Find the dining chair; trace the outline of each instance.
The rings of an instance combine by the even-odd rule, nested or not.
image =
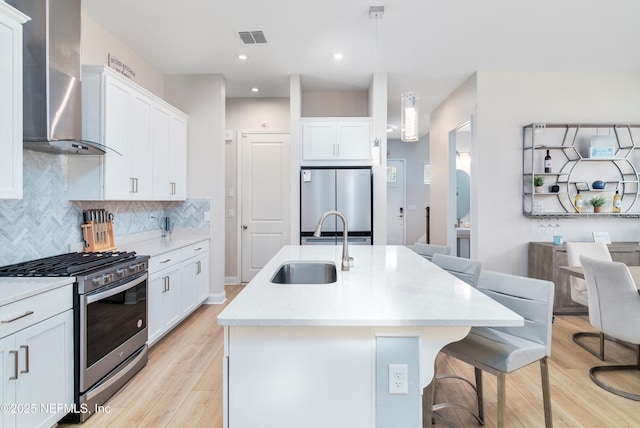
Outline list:
[[[413,249],[415,252],[421,255],[425,258],[431,261],[434,254],[441,254],[450,255],[450,247],[446,246],[430,244],[420,243],[418,242],[414,244]]]
[[[600,242],[567,242],[566,245],[568,265],[573,266],[581,266],[580,260],[580,256],[584,255],[588,257],[606,261],[612,261],[607,245]],[[575,332],[572,336],[573,341],[578,345],[601,360],[605,360],[605,351],[604,347],[605,335],[601,332]],[[570,280],[571,300],[581,305],[588,307],[588,294],[586,281],[571,275]],[[599,340],[599,350],[595,350],[582,340],[580,340],[585,337],[597,337]]]
[[[640,372],[640,295],[627,266],[623,263],[598,260],[581,255],[580,259],[588,286],[589,302],[589,320],[593,326],[607,335],[635,345],[637,352],[637,361],[635,365],[618,365],[596,366],[591,368],[589,373],[592,381],[602,388],[614,394],[636,401],[640,401],[640,394],[625,391],[615,387],[597,377],[598,373],[606,371],[633,371]]]
[[[433,255],[433,256],[431,261],[438,266],[470,285],[475,287],[481,270],[481,262],[479,261],[437,253]]]
[[[454,403],[434,403],[435,390],[440,379],[436,375],[429,386],[424,389],[423,412],[423,426],[428,426],[433,416],[449,425],[448,420],[438,412],[447,408],[461,408],[472,414],[480,424],[484,426],[482,372],[487,372],[497,376],[497,427],[505,427],[506,387],[506,374],[510,373],[537,361],[540,363],[545,423],[546,428],[553,427],[548,368],[547,361],[551,353],[551,339],[554,284],[549,281],[490,271],[481,271],[478,281],[477,289],[520,315],[524,318],[524,325],[519,327],[473,327],[468,335],[463,339],[445,346],[442,350],[444,354],[474,366],[475,384],[465,378],[451,375],[446,377],[463,380],[474,389],[477,399],[477,414],[472,410]]]

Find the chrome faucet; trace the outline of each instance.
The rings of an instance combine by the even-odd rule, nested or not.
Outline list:
[[[342,262],[341,271],[350,271],[349,267],[348,240],[348,228],[347,221],[344,215],[337,211],[326,211],[321,217],[316,227],[314,234],[315,237],[320,237],[322,225],[327,216],[334,215],[338,217],[342,220],[344,228],[343,235],[343,241]]]

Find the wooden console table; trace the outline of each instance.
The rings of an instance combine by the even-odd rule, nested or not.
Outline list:
[[[559,267],[568,265],[565,245],[554,245],[550,242],[530,242],[528,252],[528,277],[549,280],[555,283],[554,314],[587,314],[587,308],[572,301],[571,299],[569,275],[561,271]],[[629,266],[640,266],[640,244],[636,242],[612,242],[608,247],[613,260],[625,263]]]

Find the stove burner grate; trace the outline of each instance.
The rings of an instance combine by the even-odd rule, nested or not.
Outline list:
[[[56,276],[71,276],[98,268],[125,261],[136,258],[136,252],[103,252],[81,253],[71,253],[58,255],[14,264],[0,267],[0,277],[19,277]]]

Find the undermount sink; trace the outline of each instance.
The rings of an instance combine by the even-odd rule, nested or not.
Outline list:
[[[337,276],[335,263],[327,262],[306,261],[304,262],[288,262],[281,265],[271,279],[271,283],[282,284],[328,284],[336,282]]]

